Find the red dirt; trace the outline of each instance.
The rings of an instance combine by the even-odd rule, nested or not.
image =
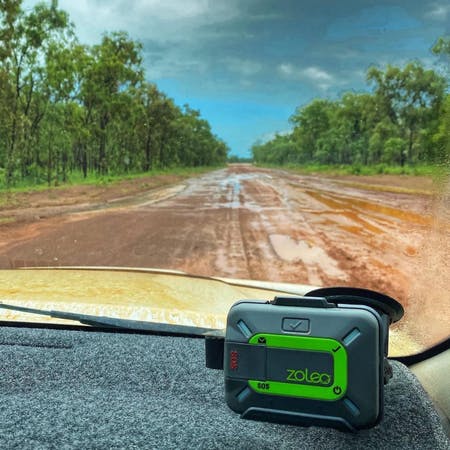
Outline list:
[[[124,197],[118,191],[104,189],[100,195],[86,186],[73,190],[51,204],[38,194],[27,200],[26,208],[9,209],[0,214],[17,221],[0,225],[0,268],[25,266],[86,265],[152,267],[184,270],[193,274],[319,285],[348,285],[377,289],[399,299],[409,310],[417,312],[418,297],[422,303],[424,292],[417,285],[440,286],[446,291],[431,296],[448,308],[447,289],[450,279],[446,255],[450,254],[448,218],[439,220],[447,214],[433,215],[437,205],[435,197],[401,192],[382,192],[355,185],[352,178],[336,180],[324,177],[298,175],[281,171],[255,168],[247,165],[233,165],[228,168],[187,180],[184,184],[155,189],[150,184],[145,192],[114,201],[114,197]],[[419,180],[417,188],[422,189],[429,181]],[[385,180],[390,185],[395,184],[395,176]],[[369,185],[380,184],[380,177]],[[131,193],[142,191],[142,185]],[[441,266],[430,269],[429,264]]]

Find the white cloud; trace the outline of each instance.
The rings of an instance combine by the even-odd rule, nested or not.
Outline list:
[[[92,44],[97,43],[105,31],[125,30],[135,39],[145,40],[149,39],[158,42],[183,42],[199,38],[195,31],[201,26],[224,22],[238,16],[239,12],[234,2],[219,2],[207,0],[78,0],[59,0],[59,7],[69,13],[71,19],[77,26],[77,34],[83,43]],[[24,0],[24,7],[29,9],[41,0]]]
[[[203,27],[226,22],[239,15],[237,2],[198,0],[59,0],[59,7],[69,13],[70,19],[76,24],[76,33],[80,42],[91,45],[99,43],[104,32],[127,31],[131,37],[144,43],[145,64],[147,74],[152,81],[164,77],[179,77],[187,74],[195,76],[203,75],[210,67],[210,59],[202,57],[197,50],[201,43],[217,39],[217,35],[206,35],[212,31],[205,31]],[[240,61],[236,60],[229,61],[232,72],[248,76],[260,70],[257,63],[247,60]],[[41,0],[24,0],[24,7],[31,8]]]
[[[280,131],[276,131],[265,133],[260,136],[256,139],[262,143],[265,143],[275,139],[276,135],[285,136],[292,134],[292,129],[287,129]]]
[[[303,75],[308,78],[312,80],[316,80],[323,83],[331,83],[333,80],[333,76],[321,69],[316,67],[308,67],[308,68],[302,71]]]
[[[247,76],[251,76],[261,72],[263,67],[261,63],[249,59],[229,58],[225,58],[224,61],[224,65],[231,71],[247,77]]]
[[[206,61],[191,58],[188,60],[184,60],[175,48],[173,51],[168,50],[165,58],[157,62],[153,62],[151,56],[149,58],[148,64],[146,68],[146,72],[150,80],[157,80],[161,78],[176,78],[183,75],[189,74],[192,76],[202,76],[208,71],[209,67]]]
[[[450,15],[450,4],[446,3],[435,3],[433,7],[430,11],[426,13],[425,17],[438,21],[446,21]]]
[[[289,77],[293,75],[297,72],[295,68],[292,64],[288,63],[283,63],[279,65],[278,69],[281,74]]]
[[[326,90],[336,83],[335,77],[323,69],[315,66],[312,66],[305,68],[296,67],[296,66],[290,63],[283,63],[278,66],[278,70],[281,75],[287,78],[289,78],[307,82],[317,87],[321,90],[325,91]]]
[[[352,79],[365,80],[366,76],[366,71],[362,69],[358,69],[350,71],[349,75],[349,79]]]
[[[151,14],[160,19],[170,21],[196,17],[204,15],[209,10],[209,2],[206,0],[191,0],[187,2],[184,0],[173,0],[169,1],[165,0],[136,0],[134,1],[127,1],[125,4],[127,9],[132,8],[133,12],[143,15]],[[120,3],[124,4],[124,2],[117,2]]]

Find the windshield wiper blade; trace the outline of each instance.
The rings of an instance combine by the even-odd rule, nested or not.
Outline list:
[[[102,316],[91,315],[53,310],[47,310],[31,308],[7,304],[0,302],[0,308],[33,314],[49,316],[55,318],[76,321],[82,324],[97,327],[128,330],[147,331],[152,331],[156,333],[184,335],[189,336],[204,336],[204,334],[214,331],[215,329],[192,326],[133,320]]]

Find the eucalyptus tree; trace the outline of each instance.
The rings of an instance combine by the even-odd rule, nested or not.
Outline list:
[[[2,37],[7,41],[1,56],[1,71],[8,79],[3,78],[3,83],[8,84],[3,105],[4,152],[5,180],[8,186],[12,183],[15,171],[20,170],[22,176],[27,175],[27,169],[32,159],[33,148],[45,110],[41,102],[39,87],[45,84],[46,73],[45,64],[45,56],[51,46],[56,42],[66,42],[72,34],[72,30],[67,13],[59,9],[57,1],[53,0],[50,6],[43,3],[36,5],[30,12],[26,13],[21,9],[21,2],[5,2],[5,7],[2,11]]]
[[[97,150],[93,156],[94,169],[104,175],[108,170],[109,163],[112,156],[109,152],[108,140],[114,138],[111,134],[110,125],[112,121],[119,119],[122,110],[127,107],[130,101],[130,89],[138,85],[143,79],[142,61],[141,52],[142,48],[141,44],[129,38],[128,34],[124,32],[113,32],[104,36],[101,43],[92,47],[85,62],[86,66],[80,94],[80,98],[88,113],[85,123],[89,127],[97,142]]]
[[[405,139],[407,143],[406,148],[400,159],[400,165],[415,162],[420,156],[420,148],[414,145],[419,141],[421,130],[427,127],[432,119],[440,109],[444,94],[445,86],[445,80],[433,70],[427,70],[419,62],[412,62],[401,68],[388,65],[384,72],[373,66],[368,71],[367,80],[375,86],[375,94],[384,113],[391,122],[399,128],[400,135],[394,137]]]
[[[449,168],[450,166],[450,96],[449,92],[450,84],[450,36],[445,36],[438,39],[432,50],[435,55],[439,57],[445,71],[447,79],[447,92],[442,107],[438,123],[438,128],[432,139],[435,159],[439,162],[445,162]]]
[[[323,99],[315,99],[306,106],[297,108],[294,114],[290,117],[290,121],[294,126],[292,138],[298,147],[300,161],[317,161],[318,156],[320,159],[320,148],[319,141],[330,128],[330,124],[332,111],[336,106],[331,101]]]

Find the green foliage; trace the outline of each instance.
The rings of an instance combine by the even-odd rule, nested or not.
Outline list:
[[[254,160],[250,157],[241,157],[236,155],[232,155],[227,158],[227,162],[230,163],[252,163],[253,161]]]
[[[382,163],[374,165],[348,164],[350,165],[334,164],[330,165],[326,164],[287,164],[281,165],[264,163],[266,164],[257,164],[263,167],[278,168],[282,167],[288,170],[303,174],[325,174],[330,176],[353,175],[404,175],[440,177],[445,168],[436,164],[430,165],[420,165],[408,166],[390,165]]]
[[[256,163],[286,165],[343,165],[351,168],[350,173],[363,173],[363,167],[370,165],[381,171],[384,165],[391,166],[410,167],[422,164],[450,162],[450,104],[449,95],[445,93],[447,84],[446,79],[434,71],[425,69],[419,62],[411,62],[402,67],[387,66],[384,71],[372,66],[367,70],[367,80],[373,88],[372,93],[345,93],[335,101],[316,99],[302,107],[298,107],[290,119],[293,126],[292,134],[279,136],[265,143],[255,143],[251,149]],[[433,49],[434,53],[449,61],[450,55],[450,38],[440,38]]]
[[[140,180],[138,179],[148,180],[148,176],[169,175],[174,175],[188,177],[201,174],[223,167],[223,165],[216,165],[212,166],[179,167],[155,169],[144,172],[138,172],[118,175],[107,175],[101,176],[92,171],[86,178],[81,170],[72,171],[66,182],[62,182],[52,186],[52,188],[64,188],[68,186],[83,185],[108,186],[126,180]],[[44,191],[50,189],[45,178],[38,182],[32,178],[26,179],[22,179],[16,183],[14,187],[7,187],[4,182],[4,177],[1,177],[1,168],[0,171],[0,191],[6,191],[10,194],[23,192]],[[145,181],[143,181],[143,188],[147,187]]]
[[[405,140],[401,138],[397,137],[391,137],[385,141],[384,145],[384,149],[382,159],[383,162],[387,163],[392,162],[395,164],[404,165],[403,161],[404,161],[407,148],[407,144]]]
[[[0,36],[2,43],[0,52],[0,173],[3,184],[9,188],[25,183],[56,185],[67,182],[73,173],[81,172],[86,180],[91,175],[105,177],[179,165],[192,166],[224,164],[229,147],[212,133],[208,122],[201,118],[200,113],[187,107],[180,108],[153,85],[146,82],[142,62],[142,46],[123,32],[106,33],[99,44],[91,46],[79,45],[67,13],[59,9],[57,0],[53,0],[50,5],[40,3],[27,12],[22,10],[21,1],[4,0],[0,12]]]

